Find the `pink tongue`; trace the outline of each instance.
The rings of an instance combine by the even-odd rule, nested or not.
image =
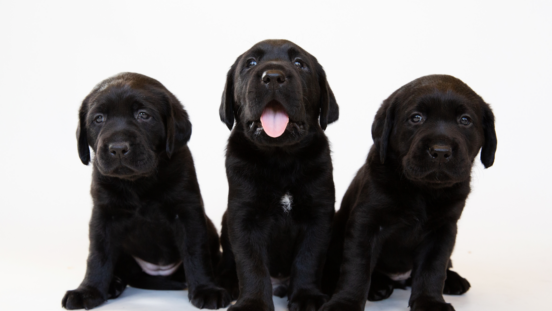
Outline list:
[[[261,123],[266,134],[271,137],[275,138],[281,136],[284,132],[286,128],[289,121],[289,118],[285,111],[281,110],[275,110],[273,106],[269,106],[264,109],[261,118]]]

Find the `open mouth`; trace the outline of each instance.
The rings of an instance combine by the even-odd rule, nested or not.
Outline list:
[[[274,138],[280,137],[284,133],[289,122],[289,117],[283,106],[279,102],[273,101],[266,106],[261,115],[260,120],[262,126],[266,134],[271,137]]]

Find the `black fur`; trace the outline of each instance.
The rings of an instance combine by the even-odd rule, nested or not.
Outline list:
[[[187,146],[191,133],[191,126],[186,112],[175,96],[156,80],[136,73],[122,73],[100,83],[84,100],[79,112],[79,125],[77,133],[79,155],[82,162],[87,165],[90,160],[89,145],[95,152],[91,192],[94,204],[90,226],[90,247],[85,278],[76,290],[68,291],[61,302],[66,309],[94,308],[109,299],[118,297],[128,285],[146,289],[182,290],[188,287],[190,300],[195,307],[214,309],[227,306],[230,302],[230,296],[225,290],[215,285],[213,267],[220,259],[219,239],[215,227],[205,214],[203,204],[191,154]],[[150,263],[161,265],[183,262],[175,272],[168,276],[153,276],[144,272],[133,257],[137,257]]]
[[[451,269],[450,257],[456,240],[457,224],[470,190],[470,174],[474,159],[482,147],[481,159],[486,168],[493,164],[497,143],[494,127],[494,117],[489,106],[463,82],[451,76],[434,75],[420,78],[402,87],[385,100],[376,115],[372,129],[374,144],[363,167],[359,170],[346,193],[333,224],[333,234],[325,276],[326,292],[334,292],[331,300],[322,307],[321,311],[364,310],[366,300],[386,299],[396,287],[413,286],[409,304],[414,311],[455,310],[443,300],[443,294],[464,294],[471,285]],[[390,276],[404,273],[412,270],[412,277],[401,282],[391,280]],[[462,124],[462,116],[471,119],[472,123]]]
[[[321,280],[325,256],[330,238],[330,228],[334,210],[335,194],[329,145],[323,130],[327,125],[338,119],[338,107],[323,70],[314,57],[293,43],[285,40],[267,40],[257,44],[239,57],[229,71],[220,109],[221,120],[231,129],[235,125],[228,141],[226,163],[229,191],[228,209],[223,217],[221,241],[223,248],[223,259],[220,266],[221,283],[239,300],[229,311],[261,311],[274,309],[272,300],[273,290],[270,277],[289,278],[289,288],[285,284],[274,289],[274,294],[280,296],[288,295],[290,311],[317,310],[327,300],[321,291]],[[289,115],[290,122],[282,136],[275,138],[269,137],[264,131],[259,120],[264,107],[272,104],[281,105]],[[277,69],[285,76],[286,82],[279,86],[262,84],[261,80],[264,72]],[[293,199],[291,211],[284,210],[280,201],[285,194],[289,194]],[[253,67],[247,65],[250,60],[257,62]]]

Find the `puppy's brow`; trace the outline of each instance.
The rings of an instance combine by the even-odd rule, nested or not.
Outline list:
[[[107,102],[103,101],[91,101],[89,104],[89,111],[92,112],[104,111],[108,109],[109,108],[109,104]]]
[[[261,48],[256,48],[252,50],[251,50],[246,59],[249,57],[254,57],[258,59],[262,58],[265,54],[265,51]]]
[[[465,113],[470,111],[469,107],[467,106],[463,103],[454,102],[454,104],[456,104],[455,110],[457,114]]]
[[[288,50],[288,56],[291,61],[294,57],[300,56],[300,51],[298,50],[294,47],[290,47]]]

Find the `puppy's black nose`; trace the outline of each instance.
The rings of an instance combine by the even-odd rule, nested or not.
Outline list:
[[[125,142],[123,143],[113,143],[109,145],[109,153],[113,156],[122,157],[128,154],[130,150],[129,144]]]
[[[435,145],[429,148],[429,154],[432,158],[441,162],[444,162],[449,161],[452,155],[452,149],[450,146],[446,145]]]
[[[262,82],[266,84],[273,83],[283,84],[286,80],[285,76],[283,72],[279,70],[268,70],[262,73]]]

